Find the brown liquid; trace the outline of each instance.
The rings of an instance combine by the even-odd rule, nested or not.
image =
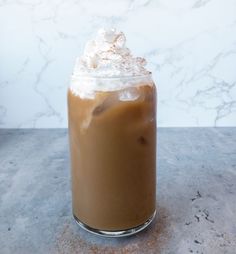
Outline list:
[[[119,101],[119,94],[121,91],[107,92],[97,92],[94,99],[83,99],[75,95],[69,90],[68,95],[69,123],[69,128],[71,156],[73,212],[76,217],[85,224],[93,228],[103,230],[122,230],[132,228],[142,224],[150,218],[155,211],[156,171],[156,97],[155,86],[152,84],[144,84],[141,86],[133,88],[128,88],[140,95],[138,99],[129,101]]]

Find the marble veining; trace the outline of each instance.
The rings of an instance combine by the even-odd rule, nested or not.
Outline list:
[[[175,1],[167,0],[123,0],[119,1],[95,0],[84,1],[72,0],[0,0],[0,9],[0,127],[4,128],[67,127],[66,93],[76,56],[81,55],[85,42],[101,27],[116,27],[126,33],[128,47],[137,55],[144,56],[149,63],[148,68],[152,70],[154,78],[158,86],[158,126],[236,126],[236,0],[179,0]]]

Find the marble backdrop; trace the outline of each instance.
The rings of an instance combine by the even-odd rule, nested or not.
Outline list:
[[[236,126],[236,0],[103,0],[0,0],[0,128],[57,127],[67,127],[66,91],[76,56],[80,55],[87,40],[101,27],[113,26],[125,32],[127,39],[127,43],[136,56],[145,56],[158,86],[158,126]]]

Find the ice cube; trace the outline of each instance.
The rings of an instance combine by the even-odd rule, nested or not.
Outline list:
[[[101,114],[110,108],[120,102],[119,101],[119,100],[117,95],[113,93],[109,95],[107,95],[107,96],[102,102],[97,104],[92,112],[93,117],[94,116],[97,116]]]
[[[137,88],[132,87],[130,88],[125,89],[120,92],[119,93],[119,100],[122,101],[133,101],[138,99],[139,97],[140,96],[138,91]]]

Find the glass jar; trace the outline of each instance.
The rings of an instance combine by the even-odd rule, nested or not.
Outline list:
[[[111,236],[119,236],[130,235],[142,230],[154,219],[156,210],[156,88],[150,74],[143,76],[107,78],[97,77],[76,77],[72,79],[73,86],[68,89],[68,114],[71,163],[73,214],[75,219],[81,227],[96,234]],[[76,89],[77,86],[86,89],[91,88],[87,95],[82,89]],[[92,88],[96,82],[96,90]],[[109,87],[109,91],[103,89]]]

